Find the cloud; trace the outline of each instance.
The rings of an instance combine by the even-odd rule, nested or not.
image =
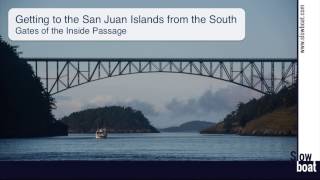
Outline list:
[[[73,112],[78,111],[80,110],[82,106],[82,102],[78,100],[74,99],[67,100],[63,100],[55,99],[57,100],[56,103],[57,109],[54,109],[53,112],[56,118],[60,118],[64,116],[66,116]]]
[[[135,99],[129,99],[119,100],[115,99],[110,96],[98,95],[100,96],[96,96],[93,98],[88,102],[83,104],[81,107],[82,110],[90,108],[93,108],[107,106],[129,106],[133,108],[141,111],[146,115],[152,116],[156,116],[160,113],[159,112],[155,110],[155,106],[153,104]]]
[[[81,110],[87,109],[100,107],[105,106],[108,104],[113,102],[114,100],[112,96],[104,95],[98,95],[92,98],[87,101],[83,100],[82,103]]]
[[[60,101],[67,101],[72,99],[70,96],[58,95],[57,94],[54,98],[55,100]]]
[[[158,116],[159,114],[159,112],[155,110],[155,106],[154,105],[143,101],[137,100],[132,100],[132,101],[125,103],[122,105],[129,106],[130,106],[134,108],[135,109],[142,111],[145,115],[150,116]]]
[[[221,121],[225,116],[227,114],[236,108],[236,105],[240,102],[246,102],[251,99],[261,96],[261,94],[243,87],[233,86],[228,86],[214,92],[210,90],[208,90],[196,97],[192,97],[184,100],[182,99],[173,98],[167,103],[155,106],[156,105],[148,102],[136,99],[116,99],[112,96],[106,95],[97,95],[89,99],[83,99],[75,100],[77,99],[64,100],[65,98],[58,97],[60,98],[57,104],[58,109],[54,111],[58,118],[69,114],[73,112],[91,108],[116,105],[121,106],[129,106],[135,109],[142,111],[145,116],[149,119],[151,123],[157,127],[161,127],[175,126],[188,121],[195,120],[202,120],[214,122]]]
[[[183,119],[193,120],[205,120],[216,121],[220,120],[228,113],[235,109],[237,104],[240,102],[246,102],[249,100],[260,96],[260,94],[251,90],[241,87],[229,86],[219,90],[215,92],[208,90],[198,97],[190,98],[186,100],[182,100],[174,99],[165,105],[167,111],[171,118],[184,120]]]

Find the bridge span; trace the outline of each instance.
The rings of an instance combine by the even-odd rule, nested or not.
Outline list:
[[[81,85],[87,83],[99,80],[117,76],[141,73],[177,73],[201,76],[221,80],[242,86],[259,92],[265,94],[272,94],[278,92],[283,88],[291,85],[297,81],[298,76],[297,65],[298,67],[297,59],[283,59],[269,58],[260,59],[256,58],[242,59],[210,58],[121,58],[21,58],[30,64],[34,70],[36,76],[40,78],[48,92],[53,95],[61,92]]]

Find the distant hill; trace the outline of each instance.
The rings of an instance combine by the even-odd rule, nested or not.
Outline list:
[[[110,106],[98,108],[93,109],[89,109],[78,112],[73,113],[70,115],[61,119],[61,121],[69,126],[69,132],[76,133],[92,133],[96,131],[98,127],[101,128],[106,128],[108,133],[155,133],[159,131],[151,125],[146,117],[141,113],[143,112],[130,108],[132,107]]]
[[[235,111],[232,112],[225,117],[224,120],[211,127],[202,130],[201,133],[218,134],[223,134],[227,133],[245,135],[252,135],[289,136],[293,136],[297,135],[297,111],[298,113],[297,103],[298,93],[296,83],[294,85],[288,88],[282,89],[279,93],[270,95],[266,95],[258,99],[253,99],[246,103],[240,103]]]
[[[165,129],[160,129],[161,132],[198,132],[203,129],[206,128],[207,128],[215,124],[215,123],[203,121],[192,121],[184,123],[179,126],[173,127],[163,128]]]

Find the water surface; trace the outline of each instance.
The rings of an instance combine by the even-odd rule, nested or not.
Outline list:
[[[22,139],[0,139],[0,160],[96,160],[161,160],[165,161],[170,160],[177,160],[181,161],[190,160],[213,161],[228,160],[290,160],[290,152],[297,150],[297,141],[296,137],[272,137],[250,136],[228,135],[209,135],[194,133],[135,133],[133,134],[108,134],[108,138],[104,139],[95,139],[95,134],[69,134],[69,136],[40,138]]]

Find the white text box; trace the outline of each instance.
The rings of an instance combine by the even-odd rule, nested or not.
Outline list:
[[[8,35],[11,40],[30,41],[57,41],[61,40],[94,41],[115,41],[122,40],[126,41],[139,40],[147,41],[151,40],[158,41],[182,41],[186,40],[209,41],[239,41],[244,39],[245,35],[245,11],[240,8],[14,8],[9,10],[8,15]]]

